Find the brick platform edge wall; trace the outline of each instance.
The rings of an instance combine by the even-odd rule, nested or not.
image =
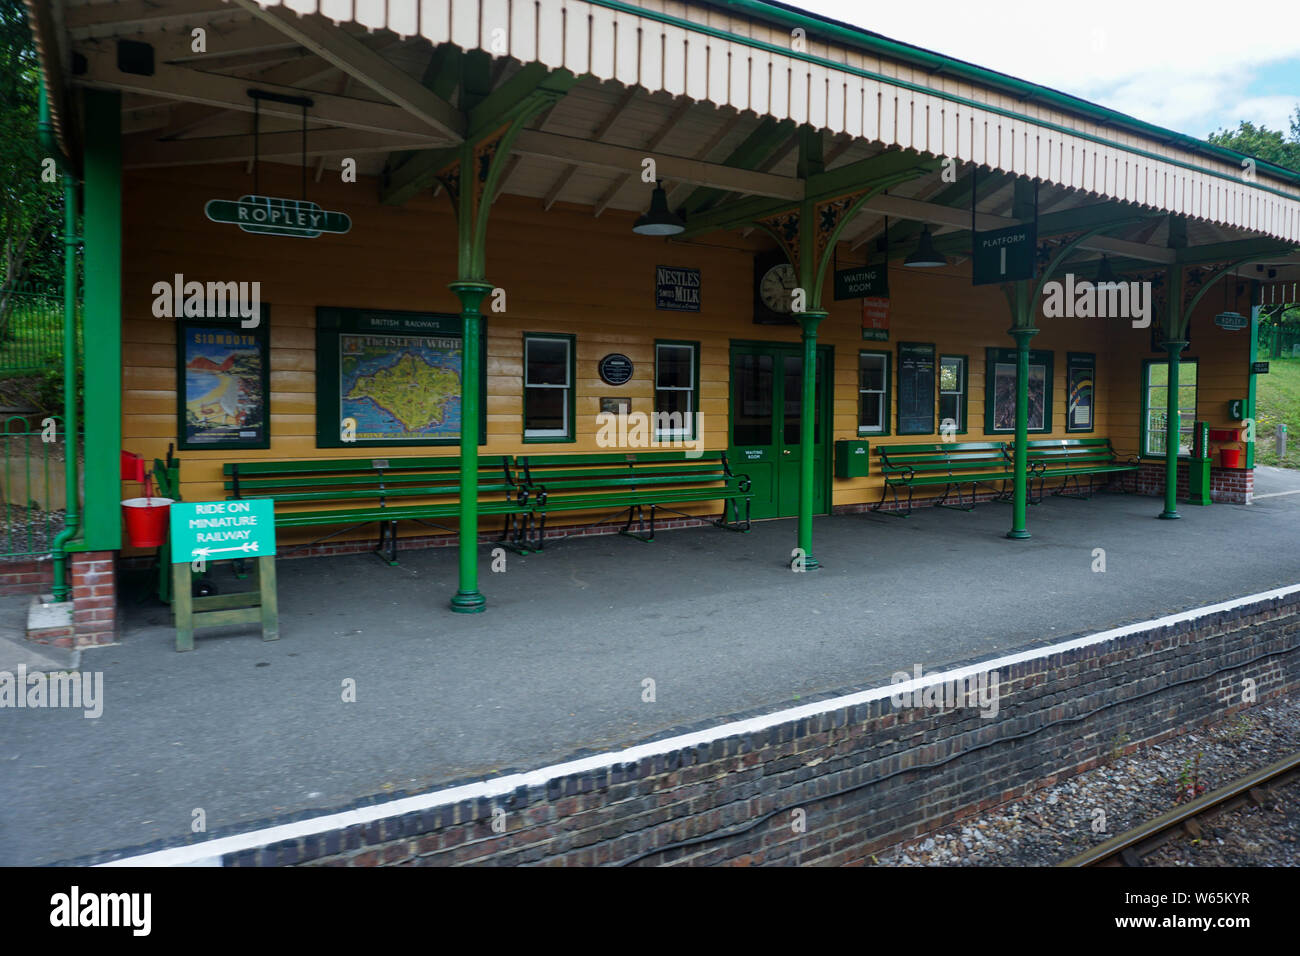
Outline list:
[[[1300,585],[959,667],[899,683],[536,770],[379,802],[364,799],[344,812],[288,822],[270,821],[254,832],[210,835],[203,843],[110,856],[141,865],[207,862],[231,865],[671,864],[852,864],[895,842],[927,832],[1097,765],[1118,750],[1128,752],[1242,710],[1249,679],[1260,702],[1300,687]],[[976,707],[897,707],[890,697],[956,681],[975,681],[980,674],[996,676],[997,715],[985,719]]]
[[[75,634],[73,646],[82,647],[111,643],[117,639],[118,612],[117,601],[117,553],[113,551],[74,552],[71,557],[71,581],[74,610],[74,624]]]
[[[53,582],[53,564],[48,555],[43,556],[0,559],[0,596],[50,593]]]
[[[1250,504],[1253,495],[1254,469],[1228,469],[1211,466],[1210,500],[1219,503]],[[1145,495],[1163,496],[1165,488],[1165,466],[1163,462],[1147,461],[1142,463],[1137,479],[1138,492]],[[1180,500],[1188,498],[1188,463],[1179,462],[1177,495]]]

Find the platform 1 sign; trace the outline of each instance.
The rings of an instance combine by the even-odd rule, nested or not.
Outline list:
[[[993,284],[1034,278],[1036,271],[1036,225],[1031,223],[1001,229],[974,233],[972,270],[973,274],[973,285]]]
[[[214,222],[235,224],[248,233],[295,237],[314,238],[324,233],[342,234],[351,230],[351,220],[345,213],[324,210],[314,202],[277,197],[246,195],[235,201],[213,199],[205,204],[205,215]]]
[[[269,499],[245,499],[230,501],[198,502],[175,502],[170,507],[171,554],[174,563],[273,556],[276,552],[273,501]]]

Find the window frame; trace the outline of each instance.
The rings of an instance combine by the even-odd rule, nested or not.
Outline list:
[[[1167,453],[1153,453],[1147,451],[1149,434],[1148,425],[1150,388],[1149,379],[1150,368],[1157,365],[1168,366],[1168,361],[1160,359],[1143,359],[1143,363],[1140,381],[1141,395],[1141,413],[1139,421],[1139,458],[1163,461],[1167,459]],[[1183,356],[1179,358],[1180,370],[1180,389],[1185,387],[1181,373],[1181,365],[1188,364],[1197,366],[1197,382],[1194,386],[1196,397],[1193,403],[1192,426],[1192,438],[1189,442],[1189,453],[1185,455],[1179,452],[1176,457],[1181,460],[1189,459],[1195,436],[1195,423],[1198,419],[1200,391],[1199,386],[1199,358]],[[1180,401],[1180,420],[1182,408]],[[1179,435],[1182,430],[1180,421]],[[1161,387],[1167,389],[1167,385]]]
[[[526,443],[576,443],[575,413],[576,399],[576,335],[567,333],[545,332],[524,332],[521,359],[521,380],[522,396],[521,421],[522,441]],[[565,342],[568,350],[567,385],[528,385],[528,345],[530,340],[560,340]],[[527,426],[527,401],[529,389],[555,389],[564,391],[566,408],[566,434],[553,433],[549,430],[535,430],[531,433]]]
[[[969,355],[963,354],[950,353],[938,355],[938,373],[936,387],[938,402],[936,419],[941,432],[943,419],[941,414],[942,398],[944,394],[960,394],[960,406],[961,420],[955,434],[967,434],[969,429],[969,372],[970,366]],[[944,361],[951,359],[960,360],[962,369],[961,387],[958,393],[945,392],[942,386],[942,370]]]
[[[696,439],[696,417],[699,413],[700,373],[701,348],[698,341],[655,339],[654,344],[654,356],[652,390],[652,412],[655,416],[654,437],[655,442],[680,440],[689,441]],[[687,387],[678,386],[660,387],[658,383],[659,357],[660,346],[687,348],[691,350],[691,385]],[[690,413],[684,431],[679,433],[671,430],[661,432],[658,426],[658,396],[660,391],[684,391],[690,394]]]
[[[875,350],[859,349],[856,376],[858,380],[857,390],[858,398],[856,415],[858,436],[889,436],[891,432],[892,384],[892,374],[893,354],[892,350]],[[861,377],[863,356],[872,356],[881,359],[883,367],[883,389],[879,392],[863,389]],[[866,428],[862,423],[861,395],[865,392],[882,395],[881,414],[881,424],[879,428]]]
[[[1017,349],[986,347],[984,430],[984,435],[1015,435],[1014,425],[1008,429],[994,429],[996,393],[996,366],[1000,364],[1015,364]],[[1028,427],[1027,434],[1050,434],[1053,429],[1054,350],[1029,350],[1029,367],[1040,365],[1044,367],[1044,403],[1043,428]]]

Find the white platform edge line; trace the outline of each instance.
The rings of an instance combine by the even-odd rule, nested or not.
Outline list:
[[[1039,658],[1121,638],[1140,631],[1171,626],[1243,606],[1283,598],[1300,592],[1300,584],[1279,588],[1024,651],[964,667],[930,673],[924,677],[799,706],[625,749],[428,793],[267,828],[187,846],[176,847],[112,861],[99,866],[219,866],[221,858],[232,853],[449,804],[505,795],[523,786],[540,786],[555,778],[571,776],[713,742],[718,739],[764,730],[781,724],[915,690],[938,683],[951,682]]]

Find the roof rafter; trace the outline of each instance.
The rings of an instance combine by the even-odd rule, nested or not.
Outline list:
[[[159,141],[149,132],[123,137],[123,165],[128,168],[139,168],[190,165],[251,160],[256,156],[262,160],[298,160],[302,154],[302,132],[296,129],[261,133],[256,144],[251,134]],[[307,156],[346,155],[390,151],[396,148],[418,149],[430,145],[430,141],[393,133],[365,131],[346,128],[328,128],[308,131]]]
[[[253,0],[229,0],[234,4],[250,13],[379,94],[387,100],[425,123],[450,141],[460,141],[464,136],[466,125],[464,115],[417,80],[324,17],[314,16],[301,17],[280,7],[263,8]]]
[[[486,92],[486,84],[491,81],[485,76],[474,77],[474,73],[482,74],[484,65],[490,65],[485,57],[464,57],[462,61],[462,99],[469,103],[466,123],[467,135],[474,136],[497,125],[507,123],[538,94],[562,95],[578,80],[566,70],[552,71],[539,62],[525,66],[491,92]],[[433,184],[437,174],[449,161],[441,150],[414,154],[389,174],[381,186],[380,201],[385,204],[400,204]],[[467,89],[474,95],[467,97],[463,94]]]
[[[635,88],[627,88],[593,133],[592,139],[603,140],[635,97],[636,92]],[[549,210],[577,171],[578,167],[574,165],[568,165],[561,172],[543,199],[543,208]],[[538,124],[537,128],[541,129],[543,124]]]
[[[647,152],[655,150],[680,122],[690,107],[689,101],[682,101],[654,133],[644,148]],[[617,178],[595,202],[592,215],[598,217],[605,211],[624,187],[636,178],[637,174],[633,173]]]
[[[86,72],[76,79],[81,85],[162,96],[175,100],[193,102],[246,112],[254,112],[254,100],[248,96],[250,79],[229,77],[163,64],[156,64],[153,75],[145,76],[120,72],[111,53],[102,52],[86,53]],[[399,108],[389,104],[311,91],[311,118],[335,125],[379,132],[405,133],[415,137],[434,138],[434,131],[425,123]],[[301,107],[262,99],[259,111],[264,115],[301,118]],[[253,84],[291,96],[303,96],[304,90],[258,80]]]

